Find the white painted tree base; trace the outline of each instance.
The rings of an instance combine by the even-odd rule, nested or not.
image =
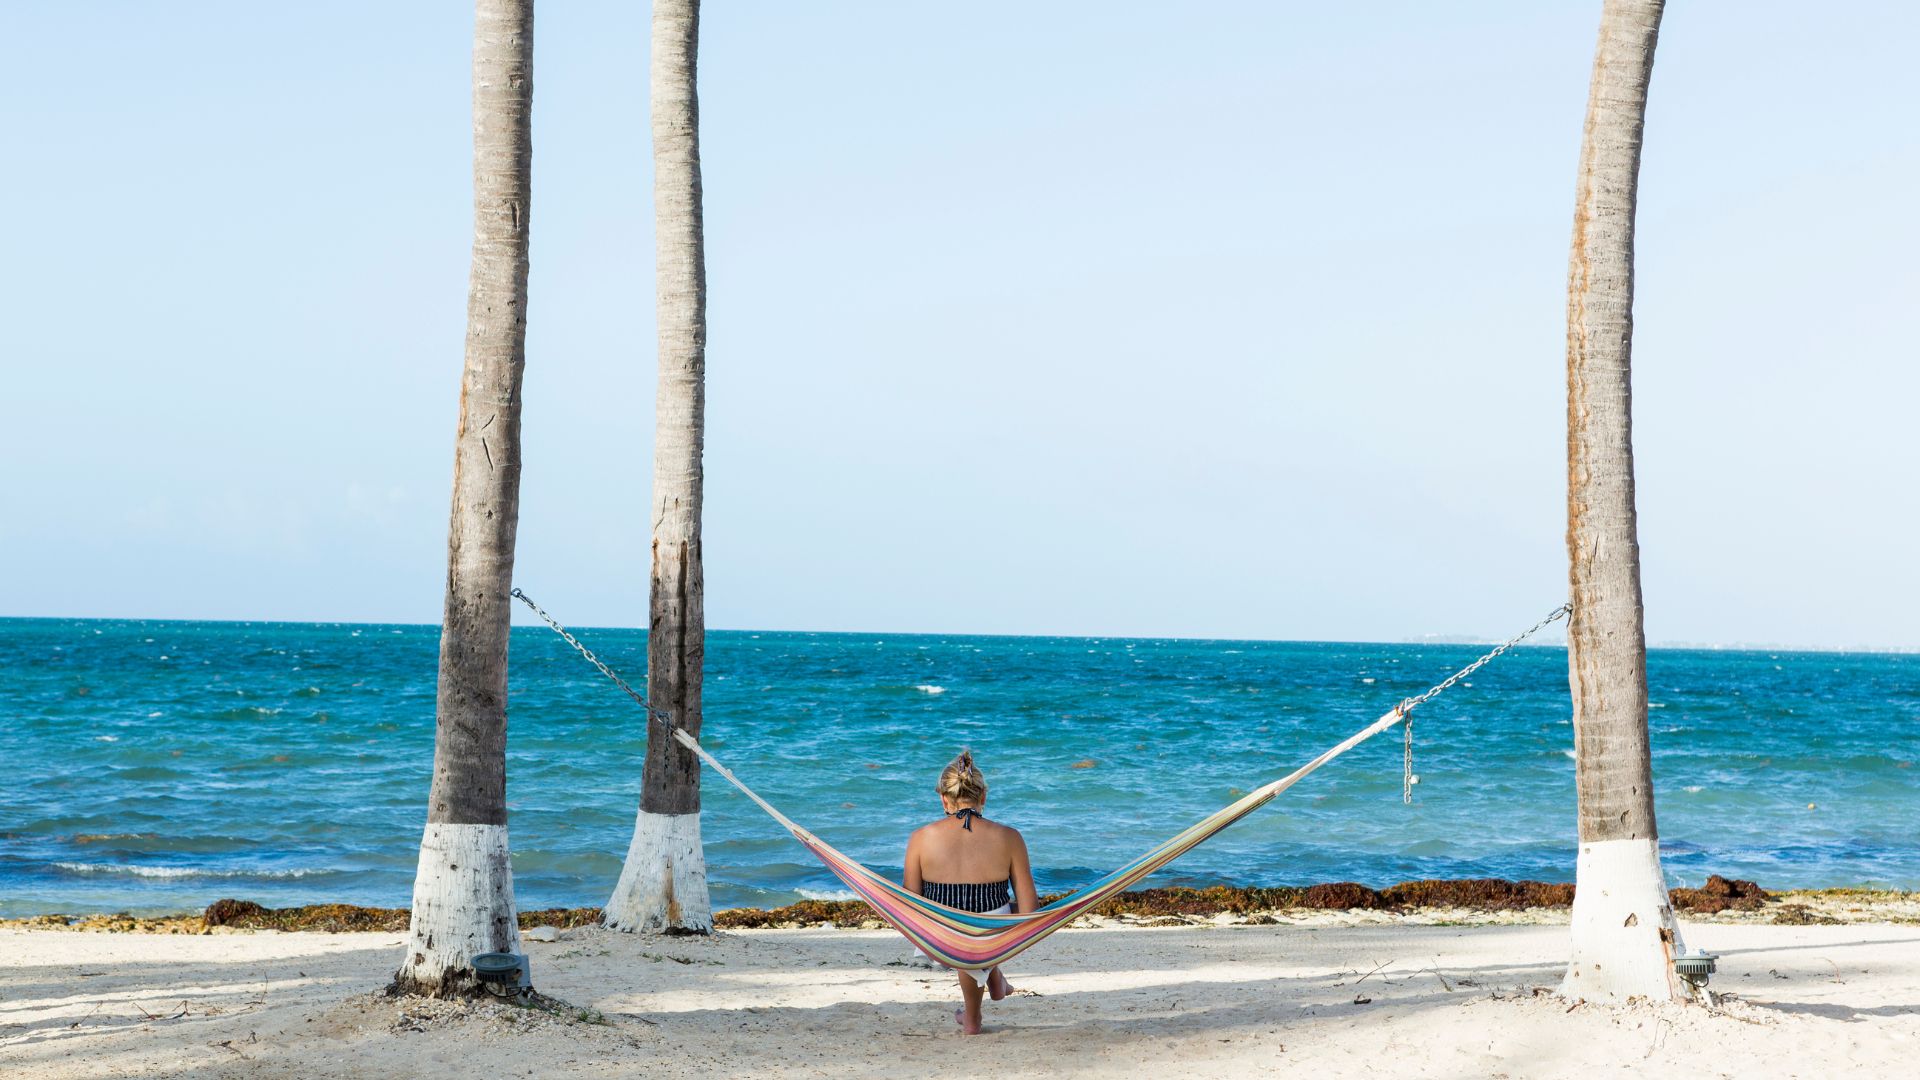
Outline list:
[[[657,932],[672,929],[706,933],[713,927],[698,814],[662,815],[640,810],[622,873],[604,910],[603,922],[607,927],[628,932]]]
[[[1636,997],[1655,1001],[1692,999],[1692,989],[1672,972],[1671,957],[1685,952],[1679,926],[1672,910],[1655,839],[1630,839],[1580,844],[1576,872],[1576,889],[1571,918],[1572,959],[1559,992],[1576,1000],[1622,1004]]]
[[[474,955],[490,952],[521,952],[506,825],[428,824],[423,837],[413,899],[407,953],[395,978],[395,988],[403,992],[440,996],[468,993],[476,989],[470,961]]]

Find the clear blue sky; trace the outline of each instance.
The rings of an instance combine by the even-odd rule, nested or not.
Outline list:
[[[701,77],[711,299],[707,530],[708,613],[716,627],[1369,639],[1509,631],[1564,596],[1563,302],[1574,173],[1599,1],[1543,4],[711,4],[703,30]],[[14,98],[4,172],[12,210],[0,290],[7,328],[3,614],[430,621],[438,619],[469,236],[469,4],[14,4],[4,17]],[[1919,646],[1914,343],[1919,8],[1895,3],[1822,7],[1724,2],[1671,6],[1654,75],[1640,217],[1636,424],[1649,633],[1656,640]],[[546,3],[537,28],[534,240],[518,582],[580,624],[644,624],[654,348],[645,4]]]

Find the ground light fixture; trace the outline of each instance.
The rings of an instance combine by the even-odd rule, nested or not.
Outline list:
[[[525,954],[493,952],[474,955],[471,962],[476,976],[488,991],[497,996],[509,997],[521,995],[531,990],[529,966]]]
[[[1695,953],[1676,957],[1672,961],[1676,975],[1698,990],[1703,990],[1716,969],[1717,954],[1707,953]]]

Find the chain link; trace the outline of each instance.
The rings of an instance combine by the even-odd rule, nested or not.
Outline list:
[[[1434,698],[1535,633],[1572,612],[1572,604],[1565,604],[1531,627],[1498,646],[1420,695],[1404,700],[1399,707],[1402,712],[1406,713]]]
[[[512,589],[511,596],[525,604],[596,668],[628,694],[646,711],[650,718],[660,721],[671,731],[674,727],[671,713],[653,708],[642,695],[631,687],[623,678],[602,661],[588,648],[521,590],[517,587]]]
[[[1412,789],[1420,780],[1414,772],[1411,711],[1431,700],[1518,644],[1547,626],[1572,612],[1572,603],[1563,605],[1529,628],[1504,642],[1420,695],[1404,700],[1396,707],[1402,718],[1403,728],[1403,803],[1410,804],[1412,800]]]
[[[1411,714],[1405,714],[1403,721],[1403,805],[1410,805],[1412,801],[1412,787],[1419,782],[1414,770],[1412,723]]]

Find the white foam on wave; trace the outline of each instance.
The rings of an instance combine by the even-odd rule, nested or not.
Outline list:
[[[112,735],[100,735],[94,737],[94,741],[98,741],[110,743],[117,742],[120,737]]]
[[[801,887],[794,891],[805,899],[814,900],[841,901],[859,899],[855,893],[845,890],[818,890]]]
[[[190,867],[165,867],[113,864],[55,862],[54,867],[73,873],[86,874],[119,874],[147,878],[171,879],[186,878],[233,878],[244,877],[278,879],[297,878],[333,872],[322,868],[299,868],[283,870],[218,870]]]
[[[1691,785],[1683,788],[1684,791],[1688,793],[1698,793],[1702,791],[1703,787],[1699,785]]]
[[[1577,760],[1577,755],[1575,750],[1569,749],[1564,749],[1561,751],[1569,760]]]
[[[1362,684],[1374,684],[1377,680],[1372,677],[1361,678]]]
[[[946,692],[946,688],[933,684],[921,684],[914,687],[916,691],[932,695],[937,695]]]

